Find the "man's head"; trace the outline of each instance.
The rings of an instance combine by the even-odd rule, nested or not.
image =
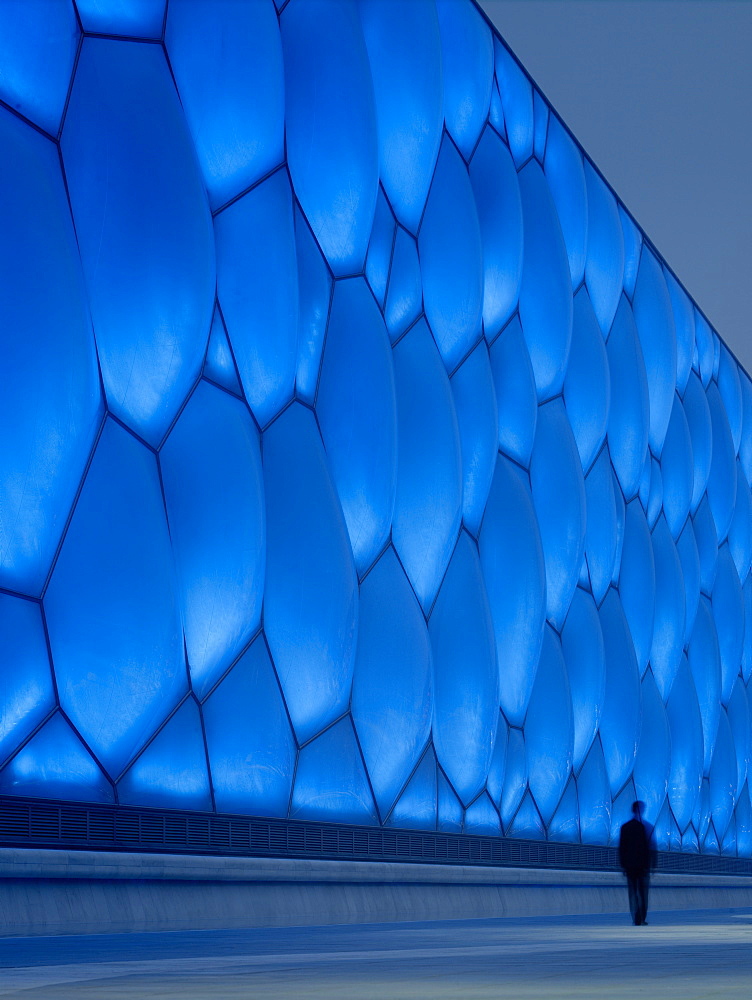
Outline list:
[[[632,803],[632,812],[635,818],[640,819],[641,817],[641,813],[644,807],[644,802],[637,800]]]

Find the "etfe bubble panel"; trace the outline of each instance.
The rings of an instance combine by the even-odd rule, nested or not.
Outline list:
[[[0,337],[0,794],[599,844],[612,844],[635,796],[643,800],[662,849],[752,857],[749,780],[752,751],[752,383],[472,0],[424,0],[400,5],[373,0],[40,0],[0,5]]]

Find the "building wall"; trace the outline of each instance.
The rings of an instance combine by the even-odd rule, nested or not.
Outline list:
[[[752,811],[748,788],[752,623],[752,382],[471,1],[291,0],[286,4],[175,0],[44,2],[0,7],[0,247],[2,294],[0,548],[0,794],[607,844],[640,797],[661,848],[752,856]]]

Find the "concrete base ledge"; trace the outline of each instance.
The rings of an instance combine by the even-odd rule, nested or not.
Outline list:
[[[202,929],[481,918],[625,912],[628,906],[624,878],[617,873],[556,870],[299,859],[237,858],[50,850],[0,849],[0,935],[77,934],[134,931]],[[658,874],[651,883],[651,910],[752,907],[752,877]]]

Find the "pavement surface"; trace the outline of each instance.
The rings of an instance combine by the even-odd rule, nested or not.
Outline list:
[[[215,931],[0,939],[0,997],[4,1000],[236,1000],[278,1000],[300,996],[317,1000],[406,1000],[576,998],[623,1000],[641,997],[699,1000],[752,998],[752,910],[651,913],[649,926],[633,927],[625,916],[562,917]]]

